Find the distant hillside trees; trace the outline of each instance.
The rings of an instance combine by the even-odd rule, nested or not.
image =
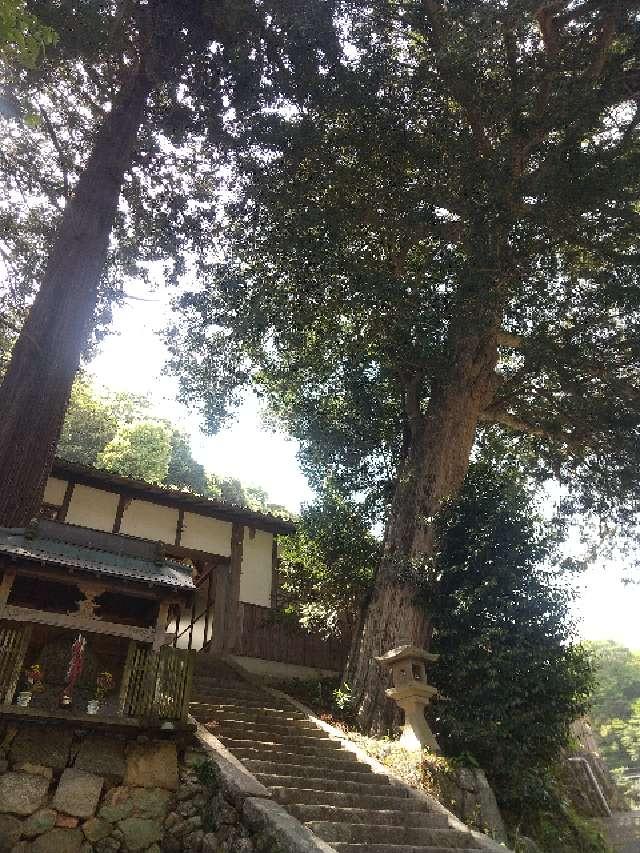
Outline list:
[[[609,642],[591,642],[587,644],[593,655],[597,666],[597,682],[591,714],[591,720],[599,739],[600,749],[610,768],[620,776],[626,770],[633,770],[640,776],[640,651],[632,651],[617,643]],[[640,784],[637,784],[638,796],[640,800]]]
[[[153,416],[148,398],[142,395],[97,390],[86,374],[80,374],[73,387],[56,454],[65,460],[98,467],[126,476],[190,491],[194,493],[258,510],[286,515],[287,511],[282,507],[269,503],[267,491],[259,487],[243,485],[238,479],[208,472],[193,456],[188,435],[167,420]]]

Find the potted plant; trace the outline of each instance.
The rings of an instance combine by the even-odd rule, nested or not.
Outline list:
[[[96,690],[95,697],[88,702],[87,709],[87,713],[92,714],[97,714],[102,702],[106,696],[114,687],[114,679],[112,673],[105,671],[98,674],[96,681]]]
[[[44,690],[43,679],[43,672],[41,666],[36,663],[25,669],[25,680],[27,685],[27,689],[19,693],[16,701],[19,706],[26,707],[30,704],[31,699],[34,692],[40,692]]]

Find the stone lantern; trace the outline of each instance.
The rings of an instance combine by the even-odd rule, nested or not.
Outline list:
[[[391,670],[393,686],[385,691],[387,696],[396,702],[403,711],[405,720],[402,734],[399,743],[408,750],[428,749],[439,753],[439,747],[425,719],[425,709],[430,700],[439,693],[437,689],[427,683],[426,672],[426,662],[436,662],[440,656],[425,651],[413,645],[404,645],[388,651],[385,655],[375,658],[380,663],[389,666]]]

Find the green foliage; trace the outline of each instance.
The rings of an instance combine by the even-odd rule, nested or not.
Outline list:
[[[352,694],[349,685],[343,682],[339,686],[333,693],[333,701],[337,709],[344,715],[350,707],[352,703]]]
[[[95,391],[90,381],[81,374],[75,381],[57,449],[57,455],[66,460],[88,465],[96,465],[98,456],[115,437],[120,419],[109,399]]]
[[[579,822],[566,806],[554,769],[562,750],[570,744],[570,724],[587,711],[595,673],[587,650],[572,644],[572,627],[569,616],[572,563],[559,562],[557,547],[562,538],[563,528],[539,518],[533,495],[516,460],[496,466],[487,448],[469,471],[461,498],[450,503],[440,520],[440,548],[437,558],[439,583],[427,602],[433,621],[433,647],[442,655],[439,663],[430,668],[429,677],[447,698],[433,706],[432,724],[448,760],[482,768],[487,773],[513,828],[519,826],[524,834],[546,833],[545,825],[556,822],[566,836],[562,847],[546,847],[552,853],[562,850],[601,851],[597,841],[586,841]],[[352,610],[369,590],[381,546],[371,535],[360,504],[350,503],[329,490],[318,503],[304,510],[297,535],[286,541],[283,553],[283,584],[299,612],[320,612],[328,624],[327,613],[339,612],[346,601]],[[349,689],[340,682],[295,684],[296,695],[333,718],[353,724]],[[580,837],[582,846],[571,847],[568,839]]]
[[[242,505],[245,500],[245,494],[242,485],[238,479],[226,477],[228,478],[218,478],[221,499],[222,501],[238,505]]]
[[[43,25],[29,10],[25,0],[0,0],[0,60],[17,64],[33,69],[47,45],[55,44],[57,36],[53,28]],[[2,106],[2,96],[0,93],[0,115],[3,111]]]
[[[207,792],[205,803],[202,814],[202,825],[205,832],[212,832],[218,829],[217,813],[215,806],[217,801],[216,796],[221,790],[221,782],[220,771],[217,765],[209,758],[204,758],[194,765],[195,774],[200,785],[204,786]]]
[[[170,455],[167,475],[164,481],[178,488],[185,488],[197,494],[207,494],[207,479],[204,467],[193,458],[188,436],[183,431],[172,429]]]
[[[105,468],[116,473],[158,483],[264,512],[272,512],[288,517],[287,511],[268,503],[267,492],[258,487],[245,487],[237,479],[220,477],[206,472],[203,466],[194,459],[187,434],[176,428],[167,420],[153,417],[149,398],[139,395],[97,389],[86,375],[80,374],[74,384],[56,454],[64,460]],[[168,460],[166,446],[166,434],[169,438]]]
[[[334,489],[326,488],[319,497],[302,511],[296,534],[280,541],[280,587],[284,603],[299,614],[303,623],[325,632],[339,632],[346,624],[352,626],[365,597],[371,585],[381,552],[381,543],[370,534],[370,522],[362,506],[341,496]]]
[[[592,642],[585,644],[594,657],[597,668],[597,684],[590,716],[599,741],[600,751],[611,769],[620,773],[627,768],[640,772],[640,654],[611,641],[605,642]]]
[[[97,460],[98,467],[151,483],[162,483],[166,480],[169,469],[171,449],[171,432],[167,426],[159,423],[143,422],[133,424],[127,424],[120,427],[114,437],[98,455]]]
[[[108,118],[116,93],[142,58],[154,81],[137,145],[128,167],[102,279],[90,347],[99,341],[109,323],[111,303],[122,299],[128,278],[177,282],[190,265],[197,273],[208,264],[216,227],[215,200],[223,182],[221,164],[234,139],[229,123],[230,115],[239,121],[286,98],[293,102],[304,100],[323,63],[331,62],[337,48],[332,22],[333,0],[323,0],[304,10],[290,0],[225,0],[213,4],[204,0],[141,2],[21,0],[0,0],[0,73],[22,114],[34,120],[8,124],[0,148],[0,232],[2,236],[2,269],[0,273],[0,364],[6,360],[39,284],[63,212],[87,160],[98,127]],[[47,43],[46,60],[27,70],[42,49]]]
[[[552,775],[551,775],[538,780],[541,804],[539,809],[531,811],[522,826],[522,835],[533,838],[545,853],[611,853],[611,849],[606,842],[598,828],[590,821],[580,817],[564,798],[562,789]],[[516,841],[515,848],[516,853],[523,849]]]
[[[421,6],[362,0],[345,6],[344,28],[350,48],[341,64],[330,67],[323,90],[304,110],[257,116],[252,133],[237,159],[237,191],[230,199],[219,240],[223,256],[196,292],[181,294],[170,339],[173,367],[182,384],[184,398],[199,406],[214,429],[241,388],[250,382],[267,395],[275,415],[302,443],[306,470],[315,483],[329,470],[352,490],[382,497],[409,445],[412,426],[435,399],[434,421],[443,416],[447,387],[455,381],[456,347],[482,331],[487,312],[496,312],[486,335],[507,330],[499,349],[495,391],[482,414],[481,424],[494,423],[532,449],[541,474],[570,483],[572,500],[587,512],[599,512],[608,524],[632,522],[637,493],[640,340],[636,334],[640,152],[635,102],[628,100],[638,75],[636,1],[618,13],[607,3],[550,4],[516,0],[434,3],[428,14]]]
[[[431,672],[431,678],[447,699],[433,706],[433,723],[441,746],[449,757],[469,752],[488,775],[501,806],[509,812],[512,823],[523,826],[542,809],[550,787],[547,777],[569,740],[571,723],[587,711],[594,684],[594,670],[587,650],[571,644],[572,630],[568,610],[571,599],[566,573],[557,564],[557,531],[545,529],[536,512],[532,496],[518,479],[505,480],[495,474],[491,464],[479,461],[470,469],[461,498],[449,507],[440,521],[441,537],[437,562],[440,575],[438,593],[428,602],[433,618],[433,646],[442,656]]]
[[[209,759],[204,759],[195,765],[195,771],[199,783],[212,791],[214,791],[220,788],[220,771],[216,764]]]

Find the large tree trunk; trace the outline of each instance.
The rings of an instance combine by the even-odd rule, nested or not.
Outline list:
[[[125,171],[129,166],[152,83],[143,66],[131,71],[101,128],[72,198],[68,201],[48,262],[41,286],[13,352],[9,367],[0,389],[0,526],[18,527],[26,525],[37,514],[61,429],[72,385],[91,327],[96,305],[99,286]]]
[[[376,657],[405,642],[427,648],[430,635],[430,625],[426,601],[431,575],[430,566],[435,544],[435,519],[444,501],[458,495],[466,474],[480,414],[493,396],[497,355],[497,330],[492,326],[476,335],[458,331],[451,348],[451,370],[433,388],[426,412],[422,414],[416,405],[411,417],[410,446],[398,475],[398,481],[386,531],[384,553],[358,643],[354,644],[345,674],[357,707],[360,726],[366,731],[387,732],[396,720],[396,709],[386,698],[384,691],[389,685],[388,674],[376,661]]]

